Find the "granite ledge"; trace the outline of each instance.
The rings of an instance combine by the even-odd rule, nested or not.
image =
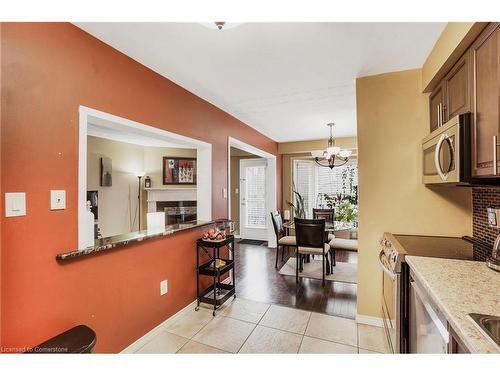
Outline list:
[[[214,221],[205,221],[199,220],[196,221],[171,225],[167,225],[164,229],[148,230],[144,230],[95,240],[94,246],[83,249],[75,250],[57,254],[55,259],[58,261],[63,261],[89,255],[99,253],[140,242],[160,237],[166,237],[182,231],[214,224]]]

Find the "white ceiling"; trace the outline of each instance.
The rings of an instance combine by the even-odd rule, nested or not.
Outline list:
[[[364,76],[421,67],[446,23],[245,23],[233,28],[220,31],[195,23],[76,23],[79,27],[146,66],[227,112],[278,142],[327,138],[328,134],[327,122],[336,122],[335,137],[356,136],[355,78]]]

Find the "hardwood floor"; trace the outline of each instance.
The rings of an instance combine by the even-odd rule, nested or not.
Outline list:
[[[293,307],[306,310],[354,319],[356,314],[357,285],[327,280],[324,288],[319,280],[302,278],[296,284],[295,277],[280,275],[278,270],[287,260],[286,256],[283,263],[280,259],[277,270],[274,266],[275,260],[275,249],[271,249],[266,246],[260,246],[235,243],[236,294],[242,298]],[[337,261],[342,262],[357,263],[357,252],[338,251],[337,256]]]

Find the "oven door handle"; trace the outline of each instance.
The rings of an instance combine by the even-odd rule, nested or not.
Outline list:
[[[389,269],[388,269],[382,260],[382,257],[386,255],[385,254],[383,250],[381,250],[378,258],[379,264],[385,274],[390,277],[393,281],[395,281],[397,277],[397,275]]]

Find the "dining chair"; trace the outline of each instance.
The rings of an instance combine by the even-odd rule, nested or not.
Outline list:
[[[334,223],[334,209],[327,209],[313,208],[313,218],[316,219],[325,219],[326,222]]]
[[[336,259],[335,255],[337,250],[354,251],[358,251],[358,241],[355,239],[351,239],[335,238],[329,241],[331,262],[330,263],[330,273],[333,273],[333,267],[336,266]]]
[[[278,257],[280,246],[282,251],[281,254],[281,260],[284,261],[284,254],[285,248],[288,252],[289,247],[296,247],[296,236],[285,236],[285,229],[283,223],[282,217],[279,211],[275,211],[271,213],[271,217],[276,238],[277,242],[276,253],[275,268],[279,267],[278,266]]]
[[[325,222],[330,223],[334,226],[334,222],[335,212],[333,208],[329,209],[323,209],[313,208],[313,218],[316,219],[325,219]],[[330,241],[336,237],[334,235],[329,233],[328,236],[328,241]]]
[[[295,225],[296,243],[296,282],[298,282],[299,276],[299,264],[301,255],[322,255],[322,284],[324,287],[325,283],[326,266],[325,264],[327,255],[330,247],[328,243],[325,243],[326,236],[325,233],[325,219],[303,219],[295,218],[294,221]]]
[[[334,228],[334,223],[335,213],[334,208],[324,209],[313,208],[313,219],[320,219],[324,218],[326,223],[331,223]],[[329,250],[331,261],[329,263],[332,273],[333,271],[333,265],[335,262],[335,250],[330,247],[330,252]],[[328,244],[336,237],[333,233],[328,233],[327,240]]]

